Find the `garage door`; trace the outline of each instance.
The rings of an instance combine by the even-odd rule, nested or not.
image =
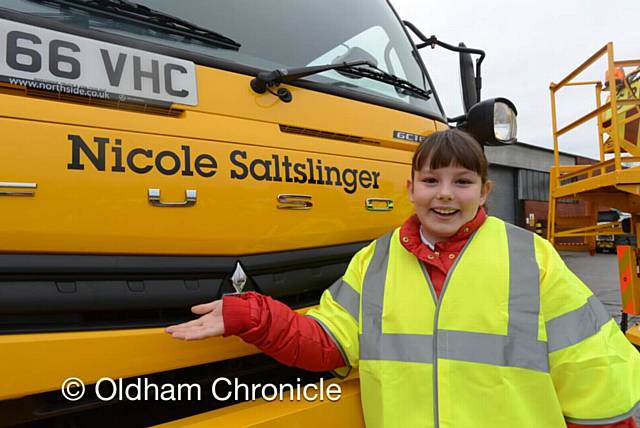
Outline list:
[[[515,224],[516,212],[515,175],[516,169],[502,166],[492,165],[489,168],[489,179],[494,182],[493,189],[488,199],[487,206],[489,214],[500,218],[510,223]]]

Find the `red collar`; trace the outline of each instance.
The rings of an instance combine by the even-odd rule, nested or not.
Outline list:
[[[487,216],[485,210],[481,207],[476,214],[474,218],[465,224],[452,236],[444,241],[439,241],[435,243],[435,247],[436,251],[460,251],[468,239],[484,222]],[[422,243],[420,236],[420,222],[416,214],[407,219],[400,229],[400,239],[403,246],[422,260],[422,255],[430,254],[434,252],[426,245]]]

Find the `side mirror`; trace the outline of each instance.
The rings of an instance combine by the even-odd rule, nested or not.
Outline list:
[[[468,52],[460,52],[459,54],[460,76],[464,109],[465,113],[469,112],[472,106],[478,103],[479,100],[476,88],[476,79],[472,57]],[[464,43],[459,43],[459,47],[465,48]]]
[[[515,106],[512,102],[505,98],[496,98],[482,101],[472,106],[467,113],[465,122],[460,125],[459,127],[474,136],[482,145],[495,146],[511,144],[515,143],[517,139],[517,123],[516,119],[517,113]]]

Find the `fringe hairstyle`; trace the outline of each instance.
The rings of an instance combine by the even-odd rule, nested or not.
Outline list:
[[[465,168],[475,172],[480,176],[483,186],[488,180],[488,163],[482,147],[478,141],[468,133],[455,129],[449,129],[447,130],[435,132],[428,136],[418,147],[413,155],[412,164],[412,178],[414,171],[420,171],[428,161],[428,168],[432,170],[450,166],[457,166]]]

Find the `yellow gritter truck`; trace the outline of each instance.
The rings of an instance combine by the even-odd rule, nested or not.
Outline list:
[[[484,144],[508,144],[515,141],[515,107],[506,99],[479,100],[482,51],[444,43],[401,20],[387,1],[230,1],[10,0],[0,3],[0,343],[0,426],[147,426],[218,408],[237,424],[297,416],[299,420],[314,421],[313,413],[300,412],[292,403],[243,403],[214,400],[132,400],[95,388],[105,377],[126,386],[146,379],[165,384],[189,382],[204,385],[221,376],[252,382],[317,382],[319,376],[284,368],[234,337],[191,343],[176,342],[163,333],[163,326],[190,319],[189,306],[218,298],[227,292],[257,290],[301,310],[316,304],[322,291],[341,275],[350,257],[367,242],[402,222],[411,212],[404,195],[413,149],[427,134],[452,124],[475,134]],[[466,114],[447,119],[417,49],[440,46],[460,53]],[[355,378],[343,388],[355,392],[330,409],[351,412],[359,401]],[[61,387],[69,377],[84,382],[83,396],[63,397]],[[231,280],[235,271],[243,280]]]

